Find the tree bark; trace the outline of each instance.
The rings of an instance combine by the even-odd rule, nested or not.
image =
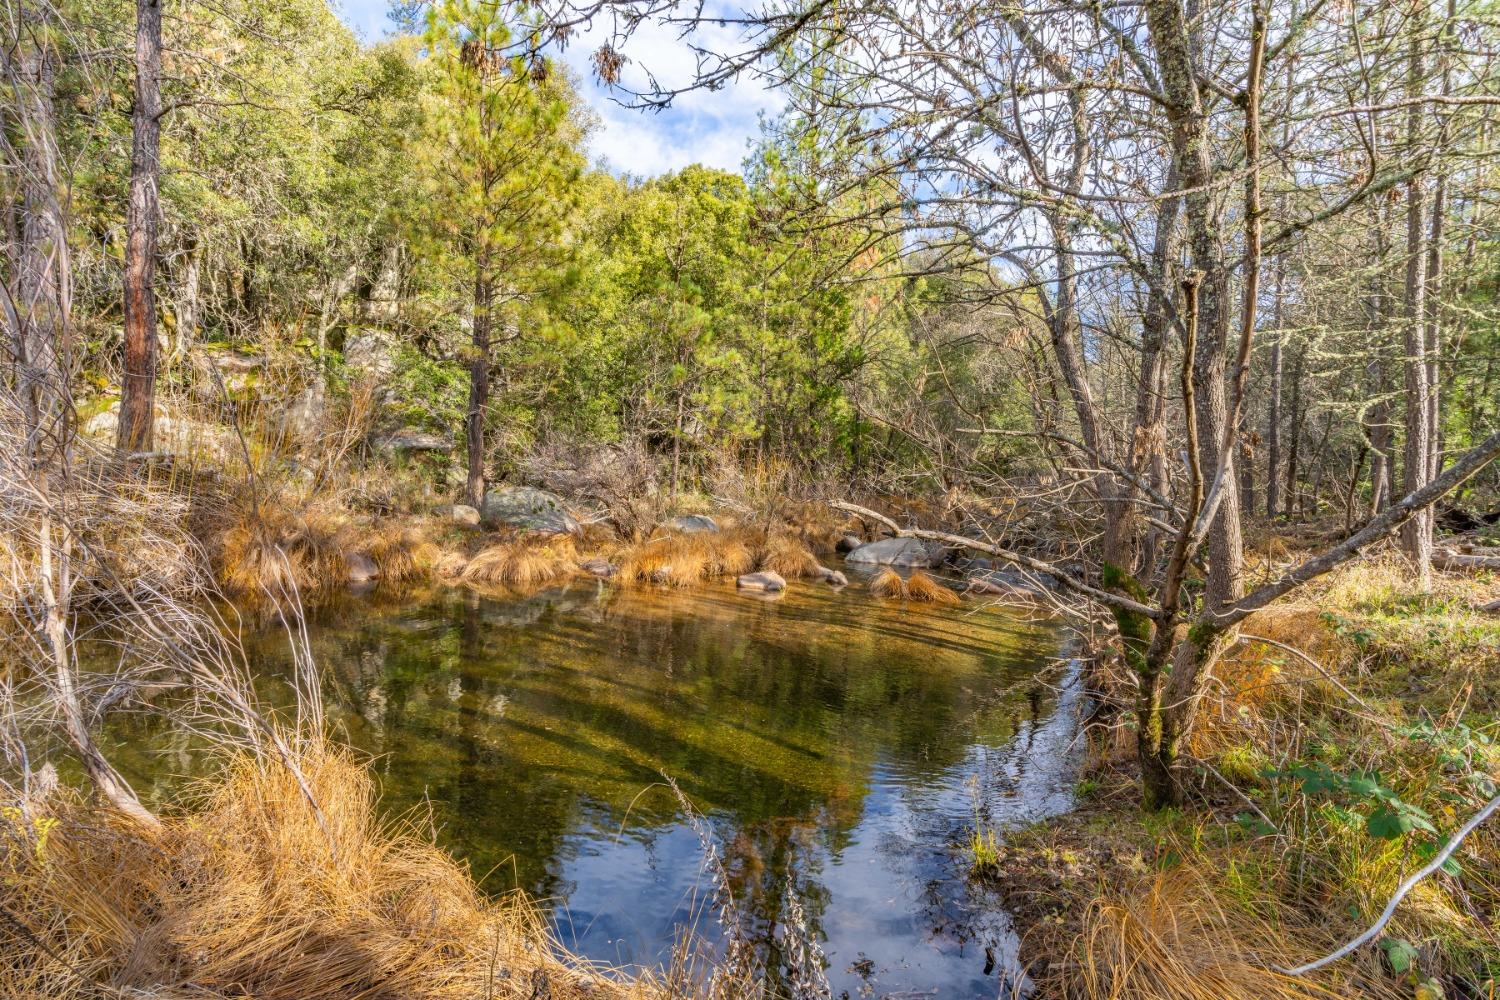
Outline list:
[[[490,379],[490,353],[492,314],[492,283],[489,271],[489,254],[487,246],[481,245],[476,257],[471,351],[469,361],[470,386],[466,425],[467,474],[465,494],[470,504],[478,508],[482,505],[486,487],[485,470],[485,419],[488,407]]]
[[[1220,211],[1213,188],[1214,174],[1208,121],[1198,87],[1198,53],[1189,29],[1189,19],[1179,0],[1151,0],[1146,5],[1147,28],[1158,57],[1171,132],[1175,171],[1184,189],[1185,220],[1192,267],[1202,273],[1199,296],[1200,337],[1192,363],[1199,434],[1200,463],[1213,477],[1212,482],[1225,484],[1208,531],[1209,567],[1205,599],[1211,607],[1239,598],[1243,587],[1243,544],[1232,437],[1225,433],[1230,421],[1226,396],[1226,339],[1228,327],[1229,292]]]
[[[15,305],[9,348],[14,368],[13,383],[24,400],[32,440],[39,445],[44,438],[57,438],[67,378],[61,364],[71,306],[71,272],[61,194],[62,179],[54,102],[56,65],[44,13],[23,5],[20,37],[13,40],[18,52],[15,62],[6,62],[16,96],[18,141],[21,147],[19,247],[16,252],[11,297]]]
[[[1424,223],[1424,192],[1421,177],[1414,177],[1406,183],[1407,232],[1406,247],[1404,351],[1405,437],[1403,452],[1403,484],[1405,492],[1413,493],[1426,483],[1431,462],[1431,412],[1429,406],[1428,362],[1425,353],[1427,339],[1426,290],[1426,233]],[[1423,510],[1408,520],[1401,530],[1401,549],[1413,566],[1419,588],[1425,590],[1431,587],[1431,561],[1433,522],[1430,511]],[[1418,18],[1409,41],[1407,91],[1409,99],[1422,94],[1423,62]],[[1408,111],[1406,141],[1414,156],[1420,136],[1421,110],[1415,103]]]
[[[117,447],[126,453],[152,450],[158,346],[155,295],[155,277],[159,207],[159,173],[161,45],[162,17],[161,0],[136,0],[135,71],[136,79],[130,180],[126,219],[126,237],[124,275],[124,356]]]

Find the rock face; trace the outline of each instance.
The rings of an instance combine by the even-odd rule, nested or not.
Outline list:
[[[448,453],[454,449],[453,440],[449,437],[422,431],[414,428],[403,428],[378,439],[377,446],[382,450],[405,453],[418,452],[429,452]]]
[[[485,496],[479,511],[482,522],[488,525],[502,525],[544,534],[580,534],[582,529],[578,521],[569,514],[562,499],[554,494],[529,487],[507,487],[489,491]]]
[[[739,576],[736,582],[739,589],[762,592],[778,592],[784,590],[786,586],[786,580],[778,574],[770,571],[763,571]]]
[[[720,529],[715,519],[707,515],[699,514],[687,514],[673,517],[663,522],[661,526],[667,530],[685,534],[706,533],[717,533]]]
[[[941,552],[934,546],[930,546],[916,538],[890,538],[863,544],[846,554],[847,562],[911,568],[925,568],[934,566],[941,562]]]

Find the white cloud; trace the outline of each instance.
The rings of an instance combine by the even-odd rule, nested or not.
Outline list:
[[[698,163],[738,172],[757,132],[760,113],[774,114],[785,105],[780,95],[746,74],[716,91],[692,90],[678,97],[670,107],[655,112],[620,106],[630,100],[627,90],[647,88],[648,71],[663,88],[691,84],[696,68],[695,56],[688,42],[678,38],[676,30],[655,22],[643,23],[621,50],[629,61],[624,68],[621,90],[612,92],[594,82],[592,55],[609,35],[608,26],[601,22],[572,38],[560,57],[578,77],[582,95],[600,116],[601,127],[592,139],[591,152],[614,172],[650,177]],[[330,0],[336,13],[368,40],[388,34],[392,26],[385,16],[389,0]],[[698,33],[694,41],[716,51],[733,51],[736,41],[733,29],[715,26]]]

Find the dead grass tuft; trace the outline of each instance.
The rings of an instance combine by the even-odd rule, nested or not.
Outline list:
[[[870,584],[870,591],[875,597],[906,600],[907,596],[906,581],[893,568],[885,567],[880,570],[872,580]]]
[[[959,595],[924,572],[916,570],[906,580],[907,599],[916,602],[924,602],[942,605],[956,605],[962,603]]]
[[[228,499],[212,518],[216,523],[207,533],[206,547],[217,578],[226,591],[237,594],[282,593],[294,588],[302,592],[313,592],[345,583],[348,577],[344,539],[349,523],[344,511],[328,502],[255,501],[239,496]]]
[[[775,531],[767,537],[759,558],[759,569],[776,573],[789,580],[811,578],[821,575],[822,569],[817,558],[799,536]]]
[[[231,762],[222,778],[203,788],[201,808],[169,819],[160,835],[147,835],[119,816],[78,805],[62,805],[42,821],[25,823],[13,809],[0,837],[0,898],[12,920],[0,923],[0,993],[74,1000],[108,995],[297,998],[301,1000],[347,1000],[354,997],[470,1000],[475,997],[642,997],[654,995],[650,981],[623,983],[605,979],[560,952],[548,941],[539,915],[518,898],[495,903],[480,897],[467,870],[407,824],[385,826],[376,819],[376,788],[367,770],[346,751],[317,746],[300,762],[321,818],[288,768],[243,758]]]
[[[1194,871],[1180,869],[1157,874],[1135,889],[1098,896],[1087,909],[1074,956],[1078,971],[1075,995],[1093,1000],[1316,1000],[1346,995],[1326,988],[1313,978],[1293,978],[1274,971],[1272,964],[1294,964],[1285,953],[1288,929],[1272,925],[1243,907],[1226,907]],[[1323,937],[1304,927],[1303,945],[1318,941]],[[1362,994],[1370,997],[1402,995],[1396,992]]]
[[[544,537],[523,535],[485,547],[469,559],[457,577],[466,585],[481,587],[531,588],[553,582],[570,574],[576,566],[577,550],[574,541],[567,536]]]

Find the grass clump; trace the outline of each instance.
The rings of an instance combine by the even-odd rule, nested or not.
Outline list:
[[[871,593],[877,597],[948,606],[961,604],[961,598],[952,590],[920,570],[912,572],[909,577],[904,578],[894,569],[885,566],[873,579],[870,585]]]
[[[301,1000],[347,1000],[352,997],[469,1000],[476,997],[620,998],[653,996],[652,984],[609,981],[554,948],[538,913],[518,898],[494,902],[480,896],[467,870],[409,824],[386,825],[376,819],[376,789],[367,769],[347,751],[317,745],[298,762],[307,788],[282,764],[236,757],[220,778],[202,788],[199,808],[167,818],[160,834],[146,833],[117,815],[69,802],[54,803],[29,823],[19,807],[7,809],[0,858],[0,897],[11,920],[0,923],[0,994],[74,1000],[102,996],[297,998]]]
[[[572,573],[576,566],[577,552],[575,543],[567,536],[543,536],[521,535],[484,548],[469,558],[456,575],[463,584],[479,587],[529,588],[551,583]]]

